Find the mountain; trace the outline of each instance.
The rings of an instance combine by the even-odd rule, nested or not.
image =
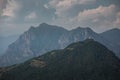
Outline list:
[[[24,32],[15,42],[8,46],[8,48],[4,55],[0,56],[0,66],[5,66],[9,65],[23,62],[31,58],[35,57],[44,53],[45,52],[55,49],[59,49],[60,47],[58,41],[60,37],[62,34],[67,32],[67,30],[63,29],[65,28],[55,26],[49,25],[45,23],[40,24],[38,27],[34,28],[36,27],[31,27],[28,31]]]
[[[1,37],[0,38],[0,56],[2,54],[7,50],[8,46],[9,45],[15,41],[15,39],[16,41],[19,36],[17,35],[11,35],[13,36]]]
[[[120,29],[114,28],[116,29],[112,29],[104,32],[100,34],[102,36],[113,43],[117,45],[120,45]]]
[[[116,49],[118,49],[118,53],[117,56],[120,56],[120,29],[114,28],[116,29],[112,29],[104,32],[100,34],[100,35],[106,39],[111,43],[113,43],[110,45],[114,45],[112,44],[117,45]]]
[[[56,49],[62,49],[69,45],[70,44],[74,42],[86,40],[84,39],[94,39],[94,40],[99,42],[104,45],[109,49],[117,54],[118,54],[118,51],[117,46],[112,43],[111,43],[106,39],[89,28],[83,28],[79,27],[75,29],[69,31],[61,27],[56,26],[47,24],[46,23],[42,23],[37,27],[31,27],[28,31],[24,32],[25,33],[21,35],[18,40],[17,40],[9,46],[7,50],[4,55],[0,56],[0,66],[6,66],[14,64],[23,62],[31,58],[41,55],[46,52]]]
[[[115,53],[117,57],[118,56],[120,59],[120,47],[117,45],[111,42],[110,41],[99,34],[95,32],[89,28],[83,28],[79,27],[70,31],[69,32],[69,33],[62,35],[61,39],[59,40],[63,46],[65,46],[71,44],[73,42],[82,41],[86,39],[94,39],[94,40],[99,42],[104,45],[109,49]]]
[[[54,50],[44,54],[44,55],[37,57],[27,61],[24,63],[18,65],[14,65],[10,67],[2,68],[0,70],[1,73],[0,80],[120,80],[120,60],[116,57],[114,53],[107,49],[106,47],[99,43],[91,39],[87,39],[87,40],[81,42],[77,42],[69,45],[69,46],[64,49],[58,50]]]
[[[68,45],[74,42],[86,40],[84,39],[95,39],[93,40],[97,41],[106,46],[110,49],[113,47],[110,45],[109,46],[109,42],[101,36],[92,30],[93,29],[87,28],[83,28],[79,27],[75,29],[74,29],[68,32],[70,33],[62,35],[60,40],[58,40],[64,44]]]

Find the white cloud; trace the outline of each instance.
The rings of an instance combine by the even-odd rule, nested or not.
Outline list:
[[[0,0],[0,17],[3,11],[4,6],[5,4],[3,0]]]
[[[78,15],[77,15],[74,17],[58,17],[58,18],[54,20],[54,23],[61,25],[64,25],[70,28],[74,27],[74,29],[76,25],[76,27],[80,26],[85,27],[90,27],[94,30],[98,32],[101,32],[106,30],[107,29],[116,28],[120,28],[120,13],[117,9],[117,6],[113,5],[108,5],[110,6],[100,6],[94,9],[90,9],[82,11],[79,12]]]
[[[3,9],[3,11],[2,16],[15,17],[16,13],[15,15],[16,11],[18,11],[20,8],[20,6],[17,1],[13,0],[7,0],[8,3],[7,4],[5,9]]]
[[[49,9],[49,6],[46,4],[44,4],[44,7],[47,9]]]
[[[37,14],[34,12],[32,12],[26,16],[25,19],[26,20],[36,19],[37,18]]]
[[[91,22],[95,22],[99,21],[99,20],[104,18],[104,20],[113,20],[109,18],[111,18],[112,15],[112,17],[116,15],[116,8],[115,10],[116,6],[115,5],[111,5],[107,7],[99,6],[98,8],[94,9],[84,10],[84,11],[79,13],[77,17],[76,17],[79,22],[84,22],[89,20]]]
[[[49,6],[55,9],[56,10],[55,14],[58,16],[62,16],[66,13],[64,12],[67,12],[67,10],[71,9],[73,6],[79,4],[80,5],[84,5],[93,3],[97,0],[53,0],[49,2]]]
[[[95,4],[97,0],[54,0],[50,1],[48,6],[55,9],[56,19],[53,20],[53,23],[58,24],[63,26],[63,25],[68,27],[69,26],[71,25],[73,27],[77,26],[90,27],[98,31],[99,32],[103,31],[104,30],[117,27],[118,29],[119,25],[118,25],[120,22],[120,17],[117,10],[117,6],[112,4],[108,6],[103,6],[101,5],[96,8],[92,9],[84,10],[77,13],[79,14],[75,14],[77,15],[72,17],[70,16],[71,17],[68,16],[72,10],[73,9],[75,9],[74,6],[79,5],[83,6],[84,4],[84,6],[93,5]]]
[[[39,24],[39,22],[44,22],[46,21],[52,24],[63,26],[67,26],[65,28],[69,29],[74,28],[79,26],[84,27],[90,27],[96,31],[98,31],[100,32],[106,29],[117,27],[119,27],[120,29],[120,11],[116,11],[116,9],[117,5],[110,5],[115,3],[108,3],[103,6],[98,6],[103,4],[97,2],[97,0],[48,0],[43,3],[39,0],[8,0],[8,2],[5,9],[5,7],[6,1],[2,0],[0,0],[0,7],[1,9],[2,1],[5,2],[4,5],[4,11],[2,8],[0,11],[0,21],[1,27],[4,29],[0,29],[0,30],[6,34],[9,31],[9,33],[14,32],[14,31],[19,32],[20,29],[16,29],[22,27],[23,31],[25,26],[22,26],[23,24],[27,24],[26,26],[29,26],[33,24]],[[4,25],[6,24],[11,24],[9,25]],[[95,9],[90,9],[92,8],[94,8]],[[8,31],[4,31],[7,30],[9,30]],[[50,11],[50,15],[49,13]],[[2,13],[2,17],[1,15]],[[98,4],[95,4],[96,3]],[[108,5],[110,6],[107,6]],[[90,5],[90,8],[89,7]],[[54,15],[55,14],[57,15]]]
[[[118,12],[116,16],[117,20],[116,18],[115,24],[120,26],[120,12]]]
[[[100,30],[104,30],[107,26],[107,28],[118,27],[113,25],[115,25],[114,22],[116,20],[116,16],[117,12],[116,7],[115,5],[111,5],[107,7],[99,6],[99,7],[95,9],[85,10],[84,11],[79,13],[78,16],[75,17],[76,20],[75,21],[81,25],[84,26],[93,26],[91,27],[96,28]]]
[[[97,1],[95,0],[78,0],[79,2],[77,3],[81,4],[85,4],[83,5],[88,4],[95,3]]]

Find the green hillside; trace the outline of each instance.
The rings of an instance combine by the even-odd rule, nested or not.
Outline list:
[[[74,43],[70,45],[64,49],[60,50],[54,50],[43,55],[32,59],[22,64],[16,65],[10,67],[4,68],[6,69],[1,70],[1,75],[0,80],[120,80],[120,62],[118,58],[114,55],[114,53],[109,50],[104,46],[97,42],[91,39],[87,39],[86,41]]]

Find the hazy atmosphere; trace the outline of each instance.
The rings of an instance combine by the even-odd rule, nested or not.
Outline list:
[[[0,80],[120,80],[120,0],[0,0]]]
[[[89,27],[93,29],[94,31],[98,32],[102,32],[109,29],[116,28],[120,28],[120,0],[0,0],[0,36],[4,36],[20,34],[27,30],[30,26],[36,26],[44,22],[49,24],[61,26],[65,28],[70,29],[75,28],[79,26],[84,27]]]

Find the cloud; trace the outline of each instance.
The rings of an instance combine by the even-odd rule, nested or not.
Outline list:
[[[26,20],[36,19],[37,18],[37,14],[34,12],[32,12],[26,16],[25,19]]]
[[[77,21],[79,21],[79,22],[85,22],[85,21],[89,21],[94,23],[94,22],[97,22],[100,21],[101,19],[104,19],[102,20],[102,23],[103,21],[107,20],[108,22],[109,20],[113,20],[114,19],[113,16],[115,16],[116,13],[116,6],[115,5],[111,5],[107,7],[99,6],[98,8],[95,9],[84,10],[83,12],[79,12],[78,16],[76,17]],[[112,17],[112,18],[111,17]],[[113,19],[112,18],[113,18]]]
[[[84,10],[79,12],[78,15],[77,15],[74,17],[59,17],[55,19],[54,18],[54,23],[61,25],[64,25],[68,27],[66,28],[74,28],[79,26],[86,27],[90,27],[94,30],[98,32],[102,32],[106,30],[107,29],[116,28],[120,28],[120,13],[117,9],[117,6],[112,4],[108,6],[102,6],[96,7],[98,8]]]
[[[0,23],[1,25],[5,23],[15,23],[13,22],[17,21],[18,15],[19,10],[21,9],[21,5],[18,1],[14,0],[3,0],[2,6],[3,6],[1,9],[0,19]]]
[[[8,0],[8,2],[5,9],[3,9],[3,12],[1,16],[16,17],[15,16],[16,14],[15,13],[18,9],[19,11],[20,5],[14,0]]]
[[[120,12],[118,12],[116,16],[117,20],[116,18],[115,24],[120,26]]]
[[[95,3],[97,1],[95,0],[80,0],[79,3],[82,4],[88,4]]]
[[[4,0],[0,0],[0,9],[2,7],[3,1]]]
[[[69,29],[71,28],[75,28],[75,26],[90,27],[96,31],[99,32],[107,30],[105,29],[117,28],[115,27],[119,28],[120,26],[118,24],[120,20],[119,16],[118,15],[119,10],[118,9],[117,10],[118,6],[114,4],[104,5],[104,3],[100,4],[99,1],[95,0],[53,0],[48,3],[47,7],[55,9],[55,15],[56,15],[54,19],[53,17],[53,23],[57,25],[66,26],[68,27],[65,27]],[[83,9],[78,9],[78,8],[82,8]]]
[[[46,4],[44,4],[44,7],[47,9],[49,9],[49,6]]]
[[[32,25],[35,25],[45,22],[55,25],[63,26],[64,28],[71,29],[79,26],[84,27],[89,27],[93,29],[95,29],[95,31],[99,31],[100,32],[107,29],[112,28],[116,28],[114,27],[120,28],[120,11],[119,0],[0,0],[0,32],[1,34],[1,30],[4,34],[8,33],[9,34],[12,32],[23,32],[25,28],[26,29],[28,28]],[[117,11],[117,7],[119,8]]]
[[[4,8],[6,7],[7,1],[8,0],[0,0],[0,17],[2,13]]]
[[[85,26],[92,26],[94,28],[98,28],[100,31],[100,29],[103,30],[105,30],[103,29],[107,27],[108,28],[116,27],[113,25],[115,25],[114,21],[116,20],[116,16],[118,12],[116,9],[116,6],[115,5],[111,5],[106,7],[102,6],[99,6],[99,7],[95,9],[85,10],[83,12],[79,12],[78,16],[75,17],[76,20],[74,20],[80,24],[80,25]]]
[[[55,9],[56,10],[55,14],[58,16],[62,16],[70,9],[74,6],[77,5],[84,5],[93,3],[97,0],[53,0],[49,2],[48,5],[50,7]]]
[[[45,8],[44,5],[44,4],[49,3],[45,1],[47,0],[0,0],[0,4],[3,4],[2,5],[2,9],[1,6],[1,5],[0,6],[1,10],[0,11],[1,15],[0,13],[0,36],[4,34],[6,34],[7,35],[13,33],[23,32],[32,25],[36,25],[41,23],[43,22],[47,22],[51,21],[51,19],[54,14],[52,13],[54,13],[50,8],[50,10]],[[1,34],[2,32],[3,34]]]

